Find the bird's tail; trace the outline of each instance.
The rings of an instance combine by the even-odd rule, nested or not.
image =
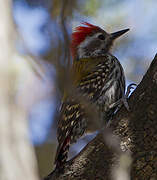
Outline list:
[[[70,144],[70,137],[67,137],[64,142],[65,143],[63,143],[58,146],[56,155],[55,160],[56,169],[58,169],[62,168],[66,161],[68,157],[68,155]]]

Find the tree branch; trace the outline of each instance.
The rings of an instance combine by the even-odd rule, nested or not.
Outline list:
[[[131,167],[130,172],[131,179],[137,180],[141,179],[146,180],[153,178],[157,178],[157,55],[156,55],[149,68],[147,72],[144,76],[141,82],[133,93],[129,99],[129,105],[131,110],[129,113],[123,106],[120,110],[114,117],[110,125],[110,129],[112,130],[113,134],[117,135],[120,140],[120,144],[122,152],[130,152],[132,157],[132,163]],[[118,158],[112,147],[111,148],[105,140],[104,142],[104,136],[100,133],[74,158],[66,163],[65,167],[63,172],[56,170],[52,173],[46,179],[52,180],[57,179],[55,180],[69,179],[67,180],[88,179],[102,179],[107,180],[113,178],[112,170],[115,165],[117,165]]]

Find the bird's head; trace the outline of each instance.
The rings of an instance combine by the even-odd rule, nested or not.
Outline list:
[[[130,29],[126,29],[122,30],[112,33],[108,33],[99,27],[86,22],[83,22],[85,23],[81,23],[86,26],[78,26],[72,34],[71,49],[72,55],[74,59],[78,59],[83,58],[100,56],[104,54],[105,53],[109,52],[110,49],[115,39],[116,39],[128,31]]]

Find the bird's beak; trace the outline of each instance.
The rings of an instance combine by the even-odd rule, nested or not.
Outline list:
[[[123,29],[125,30],[116,31],[118,32],[111,33],[111,37],[113,40],[119,37],[128,31],[130,30],[128,29]]]

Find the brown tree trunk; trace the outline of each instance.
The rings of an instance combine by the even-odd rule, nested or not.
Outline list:
[[[130,177],[122,178],[124,179],[143,180],[157,179],[157,54],[149,68],[147,72],[144,76],[141,82],[133,93],[129,99],[130,112],[128,112],[123,106],[120,110],[114,117],[110,125],[110,128],[115,135],[119,138],[121,151],[125,152],[125,154],[119,152],[113,148],[115,143],[118,141],[113,142],[114,138],[110,139],[112,145],[109,145],[110,142],[104,141],[104,139],[108,139],[102,133],[98,134],[76,157],[66,163],[66,164],[63,172],[56,170],[46,179],[52,180],[53,179],[63,180],[70,179],[84,179],[84,180],[88,179],[93,180],[97,179],[99,180],[118,179],[123,179],[115,175],[114,174],[116,170],[120,171],[120,166],[126,171],[126,175],[128,173]],[[131,154],[132,164],[129,160],[129,156],[122,156],[127,153]],[[121,156],[123,158],[118,158]],[[129,164],[131,165],[129,169]]]

